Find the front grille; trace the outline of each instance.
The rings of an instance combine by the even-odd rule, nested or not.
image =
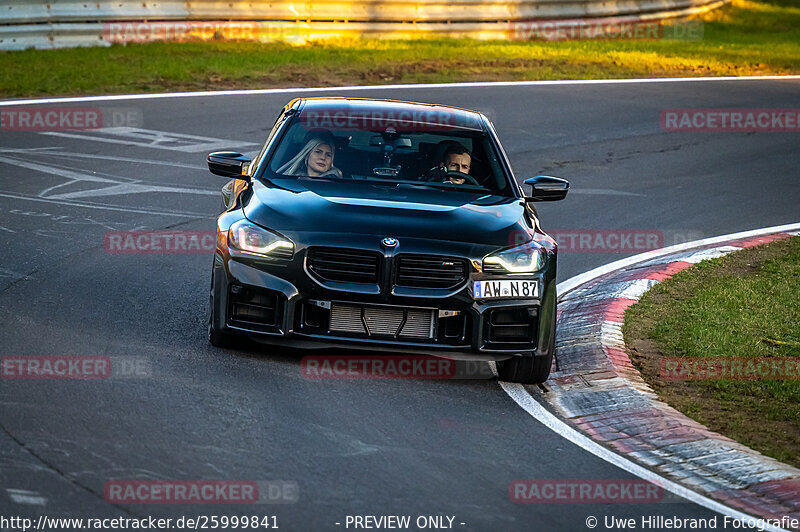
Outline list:
[[[399,337],[419,339],[432,339],[434,335],[434,327],[435,309],[408,309],[400,307],[372,306],[367,306],[337,303],[332,303],[330,315],[330,331],[360,335],[371,337]]]
[[[449,289],[457,287],[465,281],[467,271],[466,262],[462,259],[442,256],[401,254],[398,258],[397,276],[395,282],[396,286],[423,288]]]
[[[374,252],[343,248],[319,248],[310,248],[308,256],[308,268],[314,275],[323,280],[341,282],[364,283],[377,283],[379,273],[380,255]]]

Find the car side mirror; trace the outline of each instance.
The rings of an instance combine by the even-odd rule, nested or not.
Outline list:
[[[569,187],[569,181],[556,177],[540,175],[526,179],[523,183],[532,187],[532,195],[525,197],[525,202],[554,201],[563,200],[567,195]]]
[[[208,155],[207,161],[210,172],[216,175],[231,178],[249,180],[248,172],[251,159],[237,152],[215,152]]]

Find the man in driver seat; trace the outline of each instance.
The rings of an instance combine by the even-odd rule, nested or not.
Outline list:
[[[468,150],[464,146],[459,143],[454,143],[445,151],[442,164],[447,172],[459,172],[465,174],[469,174],[471,166],[471,156]],[[466,179],[454,176],[450,176],[449,181],[454,184],[464,184]]]

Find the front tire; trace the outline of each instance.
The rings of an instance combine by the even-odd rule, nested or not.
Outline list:
[[[506,360],[496,362],[497,373],[500,380],[525,384],[539,384],[543,383],[548,379],[556,352],[556,321],[554,312],[552,326],[552,332],[547,352],[547,354],[542,356],[532,356],[526,357],[516,356]]]
[[[215,325],[217,320],[214,296],[215,291],[214,286],[214,275],[212,270],[212,275],[209,299],[209,315],[207,331],[207,337],[210,344],[215,347],[222,348],[233,348],[237,346],[239,342],[235,336],[220,330]]]
[[[503,381],[523,383],[524,384],[538,384],[543,383],[548,379],[553,361],[554,350],[552,348],[547,356],[534,356],[526,357],[516,356],[506,360],[497,362],[496,365],[499,379]]]
[[[218,348],[232,348],[236,346],[236,342],[234,337],[215,328],[209,319],[208,330],[208,340],[211,345]]]

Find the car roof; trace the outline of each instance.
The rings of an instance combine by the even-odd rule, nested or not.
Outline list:
[[[476,111],[445,105],[382,99],[348,98],[342,97],[315,97],[313,98],[298,98],[287,104],[287,108],[293,107],[299,110],[301,115],[307,117],[312,116],[321,121],[328,119],[332,128],[344,118],[356,117],[360,120],[376,120],[389,125],[394,121],[402,126],[417,124],[421,126],[433,126],[444,129],[464,129],[483,131],[483,116]]]

